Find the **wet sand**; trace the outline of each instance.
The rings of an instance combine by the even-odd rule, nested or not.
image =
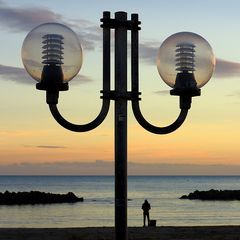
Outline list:
[[[200,226],[198,227],[130,227],[128,230],[129,235],[128,239],[131,240],[198,240],[240,240],[240,226]],[[0,228],[0,240],[114,240],[114,227],[89,227],[87,228]]]

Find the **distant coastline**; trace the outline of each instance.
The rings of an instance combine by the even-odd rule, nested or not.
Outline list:
[[[40,163],[29,163],[7,164],[0,164],[0,175],[29,175],[27,174],[36,175],[71,175],[80,176],[85,175],[90,176],[95,175],[106,176],[110,175],[110,176],[114,175],[114,161],[97,160],[92,162],[62,162]],[[173,164],[165,163],[141,163],[128,161],[128,173],[131,177],[131,175],[142,176],[150,176],[148,175],[157,176],[179,176],[196,175],[200,176],[202,175],[211,176],[215,175],[220,176],[238,176],[240,172],[240,165],[220,164],[187,164],[171,163]]]

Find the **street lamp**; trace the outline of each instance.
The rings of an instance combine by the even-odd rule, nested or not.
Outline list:
[[[174,34],[164,41],[159,50],[157,62],[158,71],[165,82],[173,88],[169,93],[180,96],[180,113],[177,119],[171,125],[164,127],[158,127],[151,124],[144,118],[140,110],[139,73],[139,47],[138,32],[140,29],[139,25],[138,14],[131,14],[131,20],[127,20],[127,12],[115,12],[115,18],[111,18],[110,12],[104,12],[101,20],[103,31],[103,74],[102,107],[100,113],[92,122],[81,125],[71,123],[62,117],[57,107],[59,94],[59,91],[68,90],[68,81],[72,79],[79,71],[82,63],[82,51],[76,35],[67,27],[63,25],[54,23],[49,23],[41,25],[35,28],[29,33],[24,41],[22,49],[22,57],[23,63],[28,73],[38,82],[36,86],[38,89],[46,91],[46,100],[49,106],[51,112],[56,121],[66,129],[77,132],[84,132],[94,129],[102,123],[108,112],[111,99],[115,104],[115,236],[116,240],[127,240],[127,102],[131,101],[134,115],[139,124],[147,130],[156,134],[166,134],[174,131],[181,126],[184,121],[191,106],[191,97],[200,95],[200,89],[210,78],[213,72],[215,63],[215,59],[211,48],[207,41],[197,34],[186,32]],[[110,42],[111,38],[110,31],[112,28],[115,32],[115,88],[113,91],[110,85]],[[131,91],[127,91],[127,33],[128,29],[131,33]]]

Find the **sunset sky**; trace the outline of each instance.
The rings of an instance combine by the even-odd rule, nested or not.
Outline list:
[[[119,1],[107,0],[68,0],[42,0],[38,2],[27,0],[0,0],[0,138],[0,174],[111,174],[114,150],[113,102],[107,118],[97,129],[86,133],[76,133],[66,130],[56,123],[52,117],[45,102],[45,92],[36,90],[34,81],[25,72],[21,59],[21,49],[23,41],[29,31],[41,23],[52,22],[62,23],[72,28],[79,36],[83,50],[83,65],[78,77],[70,82],[70,90],[60,94],[59,108],[64,116],[70,121],[83,124],[93,120],[99,112],[101,107],[100,92],[102,85],[102,39],[100,21],[103,11],[111,11],[112,15],[117,11],[125,11],[129,13],[138,13],[141,22],[140,41],[140,90],[142,94],[141,109],[146,119],[155,125],[164,126],[174,121],[179,112],[178,97],[168,95],[169,88],[161,79],[156,68],[156,56],[158,48],[167,37],[177,32],[186,31],[194,32],[207,39],[214,51],[217,61],[214,75],[208,84],[203,87],[201,97],[193,98],[192,107],[184,124],[175,132],[168,135],[155,135],[144,130],[135,120],[129,102],[128,143],[128,160],[135,166],[129,174],[144,174],[144,168],[147,174],[164,174],[160,167],[168,165],[171,167],[164,173],[169,174],[240,174],[240,141],[240,19],[239,11],[240,5],[239,0],[181,0],[156,1],[152,0],[123,0]],[[188,166],[182,172],[178,172],[179,166]],[[209,173],[209,166],[213,170]],[[229,165],[226,169],[223,165]]]

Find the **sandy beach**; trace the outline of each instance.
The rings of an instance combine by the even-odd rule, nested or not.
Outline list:
[[[164,227],[130,227],[128,231],[129,231],[129,240],[153,240],[157,239],[164,240],[240,240],[240,226],[209,226],[187,227],[169,227]],[[114,227],[90,227],[88,228],[0,228],[0,240],[114,240]]]

